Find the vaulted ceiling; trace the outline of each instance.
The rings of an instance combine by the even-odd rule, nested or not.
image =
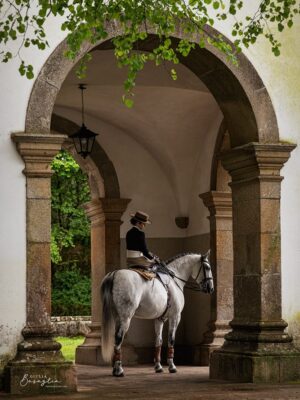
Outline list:
[[[122,132],[123,135],[127,135],[150,153],[157,162],[168,179],[178,201],[179,207],[184,213],[188,205],[188,201],[186,194],[190,192],[195,169],[198,168],[201,155],[212,149],[215,141],[219,122],[222,116],[219,108],[211,93],[193,72],[181,64],[176,67],[178,78],[175,82],[170,76],[170,69],[174,67],[167,64],[157,67],[148,63],[138,78],[135,90],[134,107],[130,110],[122,104],[123,84],[126,77],[126,71],[117,67],[114,55],[112,50],[94,50],[92,60],[89,64],[87,76],[82,82],[87,84],[88,88],[85,92],[85,110],[87,118],[91,117]],[[76,122],[80,122],[81,97],[78,88],[78,80],[73,70],[64,82],[56,101],[55,109],[61,114],[71,110],[79,115]],[[209,169],[211,165],[202,165],[202,173],[210,173],[203,168]]]

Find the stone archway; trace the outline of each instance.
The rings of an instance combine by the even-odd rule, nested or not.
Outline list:
[[[213,353],[211,371],[211,377],[233,380],[260,381],[298,379],[298,369],[299,358],[293,349],[290,338],[284,332],[286,325],[281,317],[280,256],[280,224],[279,219],[281,168],[288,159],[293,146],[280,144],[276,118],[269,95],[262,81],[254,68],[242,53],[239,57],[239,67],[232,66],[212,46],[205,49],[198,49],[193,51],[188,58],[181,61],[203,81],[214,96],[224,115],[230,136],[232,149],[221,156],[223,165],[232,177],[234,272],[234,319],[231,324],[232,332],[221,349]],[[49,209],[49,198],[42,206],[41,197],[42,187],[49,179],[48,163],[50,159],[60,147],[65,137],[50,134],[51,115],[56,97],[65,78],[75,63],[63,57],[67,41],[63,41],[53,52],[42,69],[33,87],[28,106],[26,120],[26,133],[13,135],[19,150],[25,161],[27,181],[33,184],[35,189],[27,192],[27,215],[28,245],[36,237],[38,230],[33,215],[40,212],[40,206],[45,207],[44,229],[50,231]],[[29,341],[43,331],[48,336],[48,311],[39,318],[28,319],[25,331]],[[118,28],[112,23],[109,27],[108,41],[97,46],[110,46],[109,39],[119,34]],[[28,258],[33,266],[27,266],[30,278],[37,259],[28,246]],[[47,272],[49,240],[47,235],[44,243],[46,251],[42,269]],[[144,45],[146,49],[152,46],[156,38],[153,34]],[[271,293],[276,293],[276,300],[271,306],[266,302]],[[82,49],[78,59],[92,49],[87,46]],[[34,301],[34,293],[28,289],[30,302]],[[181,38],[183,34],[178,26],[176,37]],[[47,364],[49,373],[54,370]],[[36,280],[41,280],[43,276],[38,276]],[[42,104],[40,98],[44,99]]]

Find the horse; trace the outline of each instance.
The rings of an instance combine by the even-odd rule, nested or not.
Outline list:
[[[146,280],[138,273],[129,269],[121,269],[108,273],[104,278],[101,284],[101,297],[103,309],[102,316],[102,357],[105,362],[112,362],[113,368],[113,376],[118,377],[124,376],[121,355],[121,346],[125,335],[129,328],[132,318],[147,319],[155,319],[155,344],[154,367],[155,373],[163,372],[161,361],[162,334],[164,323],[168,318],[168,352],[167,359],[168,369],[170,373],[178,372],[174,363],[174,347],[176,331],[181,318],[181,314],[184,304],[184,287],[188,282],[188,287],[211,294],[214,289],[213,278],[210,264],[208,258],[209,252],[205,255],[190,253],[182,254],[174,257],[165,263],[165,277],[162,281],[158,279]],[[195,281],[192,286],[188,281],[191,276]]]

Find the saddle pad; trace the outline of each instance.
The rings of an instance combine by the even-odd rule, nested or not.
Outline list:
[[[156,276],[156,274],[154,272],[148,271],[142,269],[136,268],[130,268],[130,270],[132,270],[140,274],[143,278],[147,280],[151,280],[155,278]]]

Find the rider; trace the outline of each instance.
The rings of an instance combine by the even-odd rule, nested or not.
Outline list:
[[[145,235],[144,230],[147,224],[151,223],[149,215],[141,211],[137,211],[135,214],[131,214],[131,219],[130,221],[133,226],[127,233],[126,237],[127,253],[127,266],[140,266],[144,267],[151,270],[154,265],[159,259],[150,252],[148,250],[146,243]]]

